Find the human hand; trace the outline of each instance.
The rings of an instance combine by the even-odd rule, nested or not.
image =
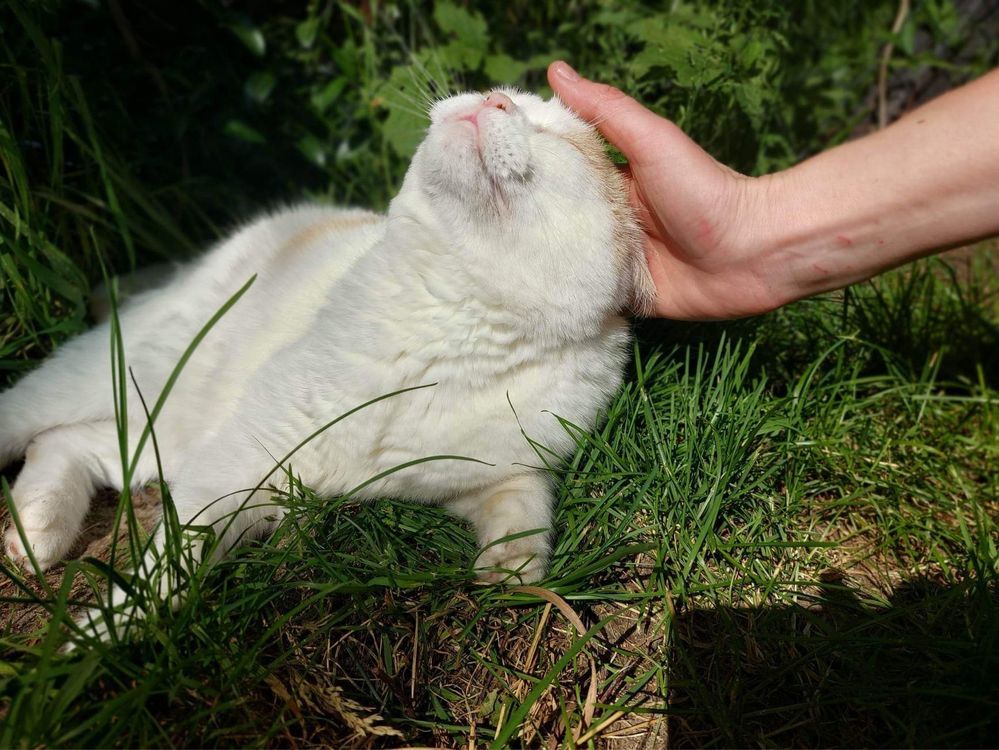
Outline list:
[[[824,151],[778,173],[754,179],[740,175],[716,161],[672,123],[651,112],[615,88],[581,78],[562,61],[551,64],[547,74],[554,90],[570,108],[592,123],[629,159],[627,173],[631,200],[644,227],[648,265],[657,290],[655,314],[670,318],[707,320],[740,317],[769,311],[790,301],[841,288],[931,253],[999,234],[999,70],[992,71],[909,112],[888,128]]]
[[[742,317],[771,310],[790,300],[777,274],[766,273],[766,246],[760,240],[767,178],[755,179],[736,173],[711,157],[673,123],[655,114],[615,88],[579,77],[566,63],[559,61],[548,67],[548,81],[565,104],[594,125],[630,162],[625,169],[632,202],[644,229],[647,261],[657,292],[654,308],[655,315],[674,319],[705,320]]]

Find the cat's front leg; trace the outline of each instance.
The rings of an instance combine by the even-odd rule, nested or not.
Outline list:
[[[517,475],[483,489],[465,495],[447,505],[448,510],[474,524],[482,550],[475,563],[480,579],[490,582],[532,583],[541,579],[546,572],[550,550],[549,541],[553,497],[549,481],[540,471]]]
[[[45,572],[64,557],[78,536],[95,488],[89,467],[79,460],[78,451],[63,428],[43,435],[28,447],[25,464],[11,491],[11,498],[21,529],[12,521],[5,530],[5,551],[14,562],[29,572]],[[38,571],[33,570],[31,559],[38,565]]]
[[[28,447],[24,465],[12,489],[12,499],[21,529],[12,522],[5,531],[5,548],[8,555],[21,566],[30,570],[29,549],[41,572],[47,570],[63,558],[76,540],[96,489],[105,486],[121,489],[123,481],[117,427],[110,421],[58,426],[37,435]],[[139,484],[155,477],[156,464],[147,450],[137,464],[133,482]]]
[[[107,640],[113,635],[119,639],[126,637],[146,616],[150,608],[164,602],[174,609],[183,601],[193,576],[201,575],[242,540],[258,537],[273,529],[286,510],[272,501],[272,485],[279,480],[280,472],[267,480],[268,468],[252,451],[228,443],[212,447],[199,446],[180,461],[170,485],[170,495],[176,516],[162,520],[151,544],[134,575],[131,590],[144,592],[146,603],[137,601],[116,584],[109,588],[102,611],[88,612],[76,622],[92,637]]]

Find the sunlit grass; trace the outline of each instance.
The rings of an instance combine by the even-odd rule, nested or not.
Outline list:
[[[414,503],[324,500],[294,485],[287,520],[269,541],[251,544],[208,573],[176,611],[155,609],[134,642],[61,657],[54,650],[61,638],[9,633],[4,744],[267,744],[362,741],[359,733],[445,743],[531,741],[567,735],[581,724],[589,678],[587,657],[597,664],[596,738],[635,723],[636,731],[665,733],[674,744],[981,744],[995,727],[996,607],[997,397],[993,371],[978,370],[978,382],[938,379],[943,349],[925,352],[926,365],[913,376],[885,366],[883,349],[852,334],[815,341],[817,355],[792,382],[770,380],[786,366],[752,345],[766,339],[768,322],[760,321],[759,336],[719,337],[710,329],[695,344],[639,344],[632,374],[599,433],[579,436],[579,451],[561,475],[555,551],[546,587],[568,602],[592,631],[581,641],[559,612],[531,594],[476,583],[472,567],[476,549],[471,532],[436,508]],[[836,305],[811,304],[786,313],[796,317],[841,314]],[[908,284],[942,278],[935,263],[915,271]],[[874,304],[894,282],[877,291],[858,290],[853,305]],[[68,592],[65,586],[49,606],[61,618]]]

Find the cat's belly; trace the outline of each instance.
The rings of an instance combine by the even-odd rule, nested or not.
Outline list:
[[[363,497],[389,496],[441,501],[493,483],[511,475],[557,462],[572,451],[576,441],[558,418],[590,431],[621,382],[621,346],[627,339],[626,329],[609,333],[609,340],[565,351],[560,357],[531,363],[471,386],[468,381],[441,379],[433,386],[396,395],[355,413],[319,437],[306,462],[298,466],[305,480],[327,495],[347,492],[379,476],[358,494]],[[332,393],[327,415],[365,401],[358,394],[345,401]],[[417,386],[425,382],[401,382],[398,387]],[[384,394],[371,392],[371,398]]]
[[[337,284],[319,284],[327,303],[281,294],[278,282],[260,289],[275,289],[274,301],[243,336],[247,344],[220,362],[221,374],[210,381],[208,389],[226,412],[209,434],[206,446],[238,443],[240,453],[262,474],[325,425],[345,416],[299,449],[289,461],[305,482],[324,495],[341,494],[365,485],[359,495],[444,500],[545,464],[572,451],[575,442],[558,417],[589,431],[620,383],[627,324],[615,317],[584,341],[545,343],[506,306],[467,294],[452,276],[440,271],[443,260],[435,257],[430,267],[392,265],[379,256],[363,255]],[[292,305],[291,318],[272,312]],[[395,391],[418,388],[380,400]]]
[[[194,274],[174,293],[178,304],[205,299],[194,320],[205,321],[253,275],[257,276],[244,294],[207,335],[194,354],[177,383],[160,420],[162,434],[180,450],[222,428],[235,413],[262,367],[305,336],[332,290],[378,239],[382,230],[383,218],[367,212],[311,208],[307,213],[309,220],[293,231],[285,227],[284,238],[267,243],[267,237],[239,235],[217,251],[220,257]],[[176,352],[162,359],[171,364],[179,358],[181,349],[198,329],[192,324],[189,331],[169,331]],[[281,400],[279,376],[260,397]],[[154,340],[155,321],[145,335],[148,340]],[[167,371],[158,376],[165,381]],[[292,212],[286,221],[296,217]]]

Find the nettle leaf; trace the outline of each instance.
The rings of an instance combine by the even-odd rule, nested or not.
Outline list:
[[[319,26],[319,19],[314,17],[297,24],[295,31],[296,38],[301,46],[306,49],[311,48],[314,44]]]
[[[573,53],[567,49],[563,48],[556,48],[546,52],[536,54],[527,60],[528,70],[539,70],[546,69],[551,62],[558,59],[564,59],[572,57]]]
[[[437,53],[441,64],[448,69],[470,71],[478,70],[483,58],[482,50],[467,46],[459,41],[453,41],[438,48]]]
[[[764,106],[767,96],[763,83],[759,81],[748,81],[734,84],[734,96],[740,107],[749,118],[755,128],[760,129],[766,111]]]
[[[229,136],[248,143],[257,144],[263,144],[267,142],[265,136],[258,131],[239,119],[230,119],[226,123],[223,129],[224,133]]]
[[[336,100],[345,87],[347,79],[343,77],[339,77],[327,83],[327,84],[318,91],[313,92],[310,97],[310,102],[315,111],[320,114],[326,111],[331,104]]]
[[[906,20],[895,38],[895,43],[897,47],[907,55],[913,55],[915,44],[916,23],[911,14]]]
[[[617,28],[622,27],[634,22],[640,16],[634,9],[612,8],[604,7],[589,15],[588,20],[594,25],[607,26]]]
[[[439,48],[438,53],[444,63],[457,69],[476,70],[481,65],[489,40],[487,23],[480,12],[472,13],[447,1],[437,3],[434,10],[434,20],[442,31],[456,38]]]
[[[424,97],[419,88],[423,66],[419,64],[398,66],[393,69],[389,77],[377,91],[377,99],[389,109],[389,114],[382,126],[382,135],[396,154],[408,158],[412,155],[423,138],[428,124],[427,116],[420,111],[420,103]]]
[[[552,60],[568,57],[572,56],[565,50],[558,49],[547,52],[536,54],[525,61],[517,60],[504,53],[489,54],[485,59],[484,71],[490,80],[505,84],[513,84],[523,79],[524,75],[529,71],[544,70]]]
[[[493,81],[506,84],[511,84],[521,79],[530,67],[528,63],[518,61],[504,53],[488,55],[485,59],[484,73]]]
[[[244,87],[244,92],[248,98],[258,104],[262,104],[266,102],[273,90],[276,83],[276,79],[274,75],[267,71],[261,71],[253,74],[246,81]]]
[[[480,12],[473,13],[446,0],[437,3],[434,10],[434,20],[442,31],[455,34],[460,40],[469,44],[482,44],[488,41],[487,24]]]
[[[675,72],[678,85],[686,87],[692,85],[697,76],[698,68],[694,57],[701,57],[698,51],[699,35],[697,31],[679,26],[669,26],[654,34],[650,34],[645,47],[635,58],[632,64],[639,76],[643,75],[654,67],[669,67]]]
[[[412,156],[425,134],[427,125],[427,118],[419,117],[401,108],[393,108],[382,126],[383,136],[397,155],[408,158]]]
[[[756,34],[739,34],[732,38],[731,47],[737,50],[736,59],[740,68],[749,74],[772,70],[776,52],[776,46],[772,40]]]
[[[351,40],[347,40],[338,47],[333,48],[330,52],[332,57],[338,68],[341,75],[351,80],[356,80],[362,76],[362,62],[363,56],[358,49],[356,44]]]
[[[697,52],[701,36],[699,31],[676,24],[664,25],[661,18],[659,24],[634,24],[632,28],[636,31],[636,35],[645,42],[645,47],[632,62],[638,75],[643,75],[653,68],[658,67],[673,68],[680,86],[689,86],[698,71],[692,59]]]
[[[328,149],[319,139],[309,133],[297,142],[297,148],[309,162],[319,167],[325,167],[328,157]]]
[[[256,56],[261,57],[266,53],[266,40],[261,30],[246,19],[241,19],[228,25],[228,27],[247,48]]]
[[[704,7],[694,8],[687,6],[680,6],[675,10],[657,15],[640,17],[627,24],[625,31],[633,37],[646,42],[666,43],[670,41],[670,36],[676,29],[682,29],[695,35],[694,39],[702,39],[704,32],[720,28],[720,19],[712,9]]]
[[[710,83],[724,74],[729,54],[727,46],[714,38],[714,32],[722,25],[719,17],[709,8],[687,6],[681,5],[672,12],[636,21],[627,26],[627,33],[645,43],[645,48],[632,60],[632,68],[639,77],[656,67],[665,67],[674,70],[676,84],[684,88],[699,87]]]
[[[930,0],[923,5],[923,10],[926,14],[933,28],[944,37],[948,44],[954,44],[961,39],[961,25],[957,10],[952,0]]]

